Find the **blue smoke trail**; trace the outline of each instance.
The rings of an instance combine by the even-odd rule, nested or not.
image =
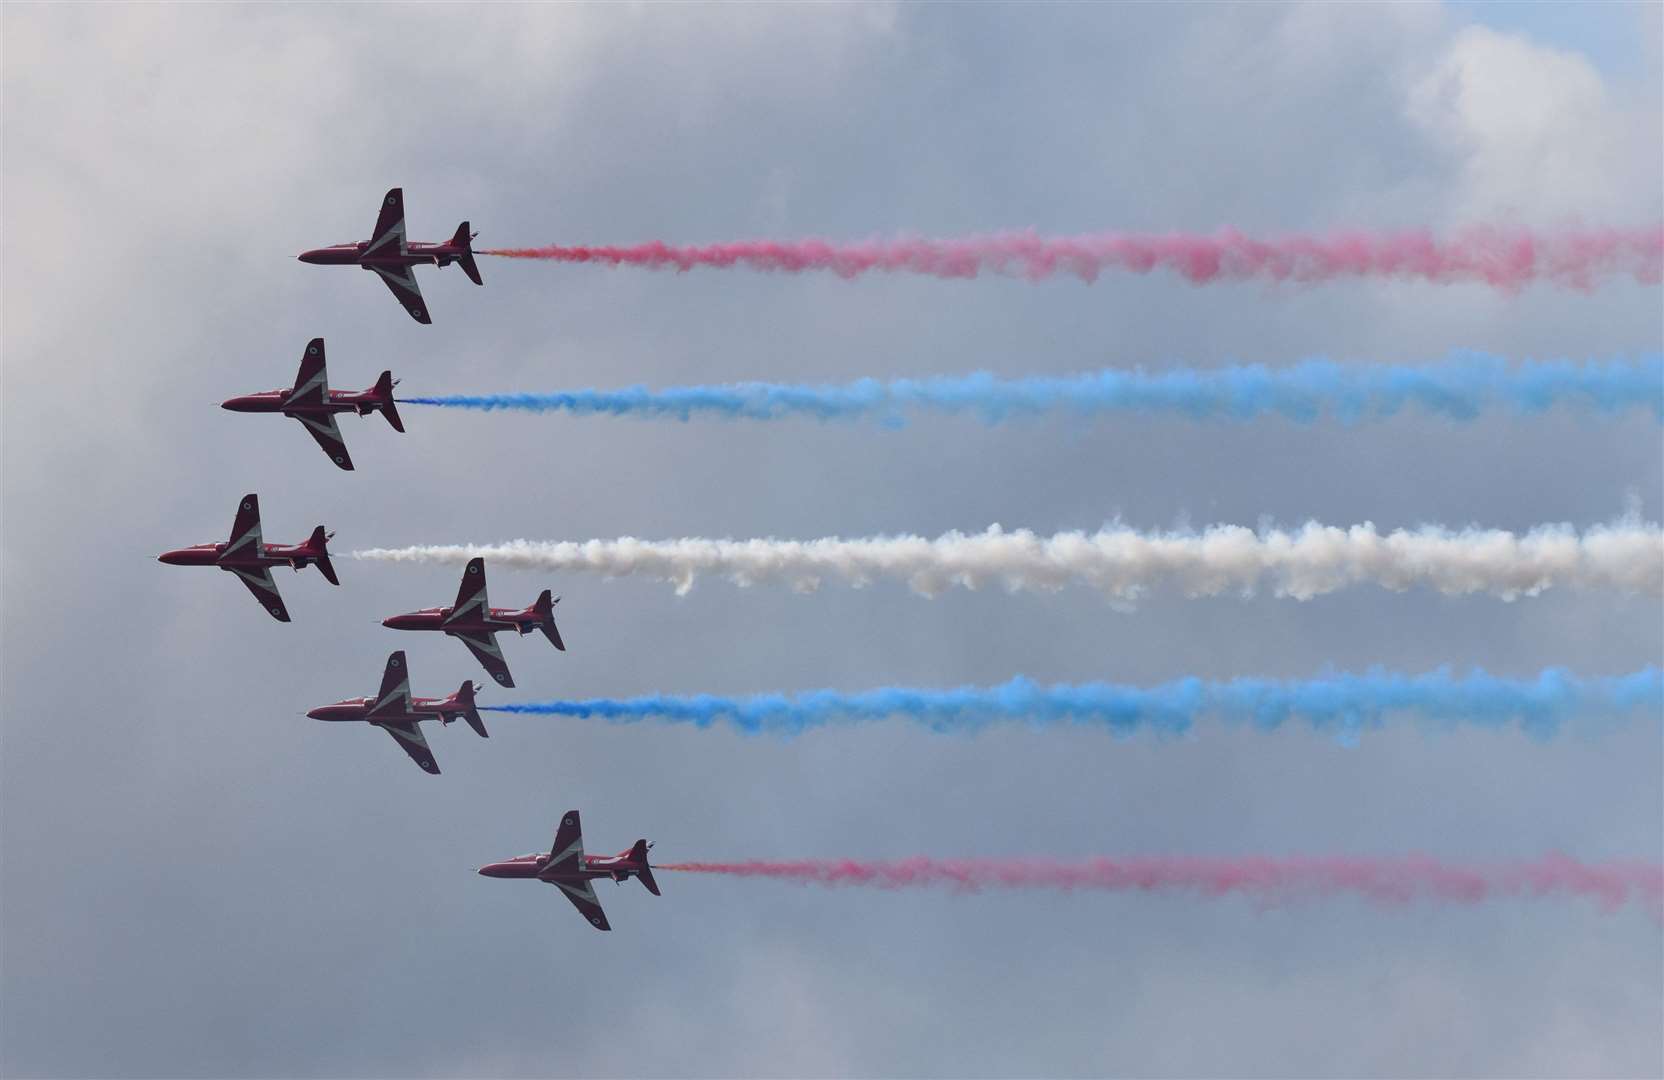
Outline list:
[[[1623,676],[1582,678],[1561,669],[1546,669],[1530,680],[1502,679],[1477,670],[1459,678],[1446,669],[1413,676],[1373,670],[1363,674],[1337,674],[1306,681],[1241,678],[1223,682],[1186,678],[1148,688],[1099,683],[1043,686],[1021,676],[999,686],[932,689],[884,688],[851,694],[832,690],[739,697],[658,695],[514,704],[488,707],[491,711],[599,718],[620,724],[652,720],[707,728],[724,720],[744,734],[796,735],[814,727],[905,717],[942,733],[974,731],[994,723],[1021,722],[1037,728],[1066,724],[1102,726],[1121,736],[1147,729],[1166,734],[1185,734],[1201,716],[1251,724],[1269,732],[1294,719],[1349,742],[1364,730],[1381,728],[1388,714],[1413,713],[1444,727],[1463,723],[1492,728],[1515,726],[1539,738],[1549,738],[1572,716],[1616,718],[1644,708],[1656,717],[1664,715],[1664,672],[1652,666]]]
[[[589,389],[554,393],[400,398],[401,402],[459,408],[688,419],[696,415],[765,420],[801,415],[826,420],[871,417],[898,426],[908,411],[976,415],[991,423],[1056,411],[1085,416],[1104,414],[1177,414],[1193,419],[1248,419],[1271,413],[1301,423],[1329,414],[1345,423],[1390,417],[1411,406],[1455,420],[1469,420],[1494,407],[1532,415],[1558,404],[1609,414],[1632,408],[1647,408],[1664,421],[1664,354],[1603,361],[1525,361],[1515,364],[1496,356],[1462,352],[1439,364],[1425,366],[1346,364],[1315,358],[1278,370],[1255,364],[1212,369],[1107,370],[1070,376],[1000,379],[988,373],[883,382],[869,378],[842,385],[751,382],[650,390],[643,385],[610,391]]]

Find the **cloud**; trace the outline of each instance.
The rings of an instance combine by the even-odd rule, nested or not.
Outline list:
[[[1585,57],[1481,26],[1459,30],[1408,92],[1406,112],[1432,143],[1458,163],[1457,183],[1444,208],[1451,220],[1490,220],[1499,214],[1525,221],[1600,220],[1614,214],[1655,219],[1659,212],[1661,165],[1655,152],[1658,108],[1644,109],[1613,90]]]

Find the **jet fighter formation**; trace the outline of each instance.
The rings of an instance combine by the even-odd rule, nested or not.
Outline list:
[[[290,618],[270,572],[272,567],[288,565],[297,571],[314,564],[331,584],[338,586],[339,581],[328,556],[327,541],[334,535],[318,525],[305,543],[288,546],[262,543],[258,495],[248,494],[242,498],[228,542],[199,544],[166,552],[158,557],[160,562],[171,565],[212,566],[235,574],[269,613],[279,621],[288,622]]]
[[[385,196],[370,240],[344,243],[306,251],[297,257],[300,261],[317,265],[349,265],[375,272],[384,282],[404,309],[420,324],[432,323],[414,274],[414,267],[420,265],[446,266],[456,261],[476,285],[483,285],[470,243],[478,234],[470,231],[469,221],[462,222],[451,239],[442,243],[406,242],[402,188],[394,187]]]
[[[609,878],[620,884],[635,876],[654,895],[661,895],[648,862],[648,853],[653,845],[645,839],[638,839],[631,848],[612,856],[592,856],[583,853],[579,811],[573,810],[564,814],[548,855],[534,853],[488,864],[478,870],[479,875],[501,878],[532,878],[557,886],[584,918],[599,930],[608,932],[611,928],[594,892],[592,881]]]
[[[361,392],[330,390],[327,379],[324,339],[320,337],[310,341],[302,358],[293,386],[232,398],[222,403],[222,408],[230,411],[250,413],[277,413],[298,420],[324,451],[339,468],[350,471],[354,468],[336,422],[336,413],[352,412],[364,417],[379,410],[396,432],[405,432],[391,392],[397,384],[389,371],[383,371],[374,386]]]
[[[560,601],[546,588],[531,605],[523,609],[493,608],[489,606],[483,557],[475,557],[466,565],[454,606],[444,608],[434,607],[384,619],[383,625],[397,630],[440,631],[463,642],[500,686],[512,688],[514,683],[495,636],[499,632],[512,631],[524,635],[540,629],[557,650],[564,651],[565,647],[553,617],[553,605]]]
[[[323,337],[308,342],[292,386],[230,398],[221,407],[232,412],[277,414],[299,421],[339,470],[355,470],[335,418],[342,413],[381,413],[397,432],[405,431],[393,393],[397,381],[385,370],[371,387],[361,392],[331,390],[328,384]],[[310,250],[298,256],[303,263],[354,266],[377,273],[416,322],[432,323],[412,268],[428,264],[443,267],[457,261],[475,285],[483,284],[470,244],[476,235],[465,220],[445,244],[413,243],[406,240],[402,189],[387,192],[371,240]],[[310,709],[306,715],[319,721],[364,723],[385,730],[421,769],[435,776],[441,772],[419,724],[432,720],[445,726],[461,718],[482,738],[488,737],[470,679],[445,698],[412,697],[407,658],[402,649],[389,655],[376,696],[350,698]],[[501,687],[515,686],[494,635],[507,630],[524,635],[539,629],[557,650],[566,650],[552,613],[559,599],[546,589],[524,610],[490,607],[483,558],[468,561],[454,605],[388,617],[382,624],[393,629],[438,631],[462,641]],[[286,565],[298,571],[314,564],[332,585],[340,585],[326,547],[333,534],[318,526],[303,544],[281,545],[263,543],[257,494],[242,498],[228,541],[170,550],[157,557],[166,565],[213,566],[236,575],[275,620],[291,621],[270,569]],[[532,877],[557,886],[595,928],[610,930],[591,883],[600,877],[622,882],[636,876],[655,895],[660,894],[646,855],[651,846],[645,839],[615,856],[588,856],[583,853],[577,810],[564,815],[551,852],[489,864],[478,872],[489,877]]]

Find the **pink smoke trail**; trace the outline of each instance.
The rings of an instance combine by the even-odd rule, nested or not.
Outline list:
[[[1637,862],[1583,863],[1555,853],[1534,860],[1473,865],[1449,863],[1418,855],[1395,857],[1097,857],[1073,861],[1038,858],[937,859],[921,856],[885,861],[846,859],[678,863],[656,867],[664,870],[781,880],[803,885],[864,886],[888,889],[941,887],[964,893],[988,888],[1160,892],[1184,892],[1210,897],[1242,895],[1269,905],[1295,899],[1353,895],[1381,904],[1402,904],[1421,898],[1469,905],[1500,897],[1576,896],[1594,900],[1606,911],[1616,910],[1632,900],[1645,905],[1655,918],[1664,918],[1664,865]]]
[[[1039,281],[1064,273],[1092,283],[1106,269],[1145,274],[1160,268],[1177,272],[1193,284],[1254,279],[1308,283],[1363,277],[1416,279],[1439,283],[1481,282],[1510,291],[1540,279],[1585,290],[1607,277],[1627,275],[1646,285],[1664,281],[1664,225],[1643,227],[1540,230],[1506,227],[1471,227],[1442,240],[1424,229],[1393,232],[1342,230],[1320,235],[1293,234],[1260,239],[1228,227],[1212,234],[1152,234],[1106,233],[1068,237],[1009,232],[948,239],[902,238],[841,244],[822,240],[737,242],[700,246],[675,246],[656,241],[629,246],[555,246],[488,250],[480,254],[685,271],[697,267],[754,269],[795,273],[822,269],[850,279],[872,271],[917,273],[944,278],[975,278],[982,270]]]

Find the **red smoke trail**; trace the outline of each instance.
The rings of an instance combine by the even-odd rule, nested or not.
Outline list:
[[[1664,866],[1635,862],[1581,863],[1559,854],[1533,860],[1480,865],[1457,865],[1422,856],[1379,858],[1168,857],[1096,858],[1073,861],[1031,858],[935,859],[921,856],[887,861],[849,859],[678,863],[657,867],[665,870],[777,879],[805,885],[865,886],[889,889],[942,887],[965,893],[987,888],[1167,892],[1187,892],[1207,896],[1244,895],[1266,903],[1305,898],[1352,894],[1379,903],[1404,903],[1420,898],[1471,904],[1498,897],[1580,896],[1592,899],[1611,911],[1634,899],[1658,917],[1664,917]]]
[[[1106,269],[1146,274],[1158,268],[1175,271],[1193,283],[1254,279],[1309,283],[1348,277],[1410,278],[1442,283],[1479,282],[1510,290],[1541,279],[1586,290],[1604,277],[1626,275],[1649,285],[1664,279],[1664,230],[1662,226],[1544,231],[1499,227],[1471,227],[1443,240],[1424,230],[1383,233],[1357,230],[1256,239],[1231,228],[1207,234],[1099,234],[1052,238],[1025,231],[950,239],[903,238],[839,244],[821,240],[740,242],[700,246],[674,246],[655,241],[631,246],[560,246],[482,251],[497,256],[680,270],[742,266],[757,270],[791,272],[827,270],[849,279],[871,271],[918,273],[945,278],[973,278],[984,270],[1038,281],[1064,273],[1092,283]]]

